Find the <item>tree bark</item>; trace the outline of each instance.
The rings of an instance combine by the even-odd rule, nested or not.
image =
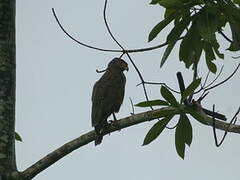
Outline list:
[[[0,179],[4,180],[9,178],[10,175],[14,172],[16,172],[15,147],[15,95],[16,65],[15,56],[16,58],[15,37],[15,0],[0,0]]]

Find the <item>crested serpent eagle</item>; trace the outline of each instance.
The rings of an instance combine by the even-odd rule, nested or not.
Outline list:
[[[129,71],[128,70],[128,64],[123,60],[119,58],[114,58],[108,65],[106,71],[102,76],[95,84],[93,88],[92,99],[92,112],[91,116],[92,120],[92,125],[95,129],[96,133],[95,145],[101,144],[103,136],[102,133],[104,129],[107,125],[108,124],[107,119],[112,113],[115,120],[116,120],[114,113],[119,111],[121,105],[123,101],[126,81],[126,78],[123,72],[125,70]]]

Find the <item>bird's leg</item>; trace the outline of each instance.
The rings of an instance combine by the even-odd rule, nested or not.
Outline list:
[[[115,121],[117,121],[117,119],[115,115],[115,113],[112,113],[114,120]]]
[[[112,113],[113,117],[114,120],[111,120],[109,121],[110,125],[111,125],[116,128],[118,128],[118,127],[114,122],[118,121],[117,120],[115,113]],[[120,131],[120,130],[119,129],[119,131]]]
[[[115,122],[116,120],[117,122],[117,119],[114,112],[113,114],[112,112],[113,118],[115,120],[109,120],[109,124],[111,124]]]

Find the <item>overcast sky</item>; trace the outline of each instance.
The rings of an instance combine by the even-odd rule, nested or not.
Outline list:
[[[91,96],[93,84],[100,78],[101,74],[96,74],[95,69],[104,69],[109,61],[121,54],[101,52],[80,46],[65,36],[56,23],[50,9],[54,7],[59,18],[68,32],[81,41],[103,48],[118,48],[109,36],[103,23],[102,12],[104,0],[93,1],[33,0],[17,1],[17,100],[16,131],[24,138],[22,143],[17,142],[16,148],[18,169],[23,170],[56,148],[88,131],[92,130],[90,117],[91,109]],[[191,148],[187,148],[185,160],[181,159],[176,152],[174,142],[174,130],[165,130],[158,139],[151,144],[143,147],[141,145],[146,134],[154,122],[148,122],[113,133],[109,136],[105,136],[101,145],[96,147],[91,143],[71,153],[34,178],[38,180],[94,179],[105,180],[157,180],[162,179],[177,180],[210,180],[214,179],[221,180],[236,180],[239,175],[240,148],[239,135],[229,134],[221,148],[215,147],[211,128],[204,126],[193,120],[193,142]],[[151,43],[147,43],[148,34],[152,28],[163,16],[163,9],[157,6],[150,6],[148,0],[128,0],[116,1],[111,0],[109,4],[107,13],[110,26],[117,39],[128,49],[145,47],[159,44],[164,42],[169,29],[160,34],[156,40]],[[177,47],[161,70],[159,64],[165,48],[149,52],[132,54],[134,60],[147,81],[164,82],[177,90],[176,71],[182,71],[187,85],[191,80],[191,70],[184,70],[184,65],[178,61],[178,52]],[[216,109],[225,114],[229,119],[234,114],[239,105],[239,78],[239,72],[230,81],[210,93],[202,104],[209,109],[216,103]],[[126,57],[122,57],[129,63],[130,72],[126,73],[127,80],[125,98],[121,110],[117,115],[118,119],[129,116],[132,111],[129,97],[133,100],[134,104],[144,100],[142,88],[136,86],[140,81],[134,69]],[[227,77],[233,70],[237,63],[231,59],[231,54],[226,54],[225,61],[218,60],[219,68],[224,61],[225,65],[222,78]],[[150,99],[161,98],[158,86],[148,86]],[[200,66],[200,75],[204,75],[208,71],[204,62]],[[145,111],[149,109],[136,108],[135,113]],[[222,131],[218,134],[222,138]],[[212,74],[210,79],[215,78]]]

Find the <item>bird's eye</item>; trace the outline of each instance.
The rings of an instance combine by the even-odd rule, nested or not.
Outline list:
[[[124,62],[120,64],[120,65],[123,70],[127,70],[128,72],[128,64]]]
[[[121,63],[121,67],[125,68],[129,66],[125,63]]]

